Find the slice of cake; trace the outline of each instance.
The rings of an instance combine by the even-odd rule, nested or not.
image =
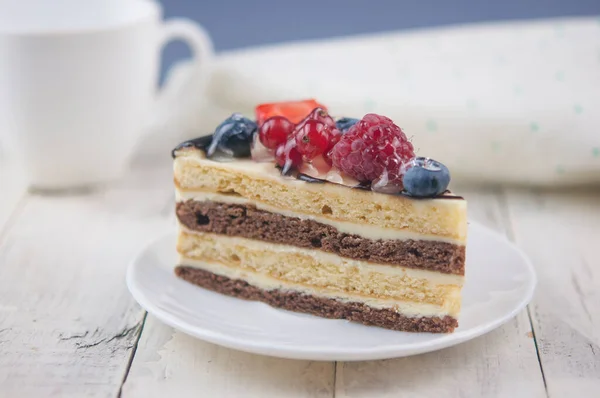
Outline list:
[[[344,319],[395,330],[418,332],[451,332],[457,327],[464,273],[466,232],[466,201],[446,191],[449,180],[447,169],[438,162],[424,158],[415,158],[412,147],[401,130],[386,118],[368,114],[360,121],[348,119],[333,120],[323,108],[318,108],[297,124],[278,114],[272,115],[258,125],[240,115],[234,115],[219,126],[213,135],[186,142],[173,151],[177,206],[176,211],[180,227],[177,248],[181,260],[174,270],[179,277],[204,288],[239,298],[261,301],[275,307],[330,318]]]

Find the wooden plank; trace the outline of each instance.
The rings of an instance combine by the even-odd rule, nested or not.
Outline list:
[[[546,395],[527,312],[523,311],[514,319],[503,326],[481,337],[451,348],[418,356],[380,361],[337,363],[336,397],[370,397],[438,397],[442,396],[463,397],[545,397]],[[506,225],[506,213],[497,190],[478,191],[457,190],[469,200],[469,209],[470,217],[504,233]]]
[[[128,376],[122,391],[122,398],[152,398],[175,397],[179,398],[220,397],[268,398],[273,397],[320,397],[324,398],[333,396],[334,364],[330,362],[318,362],[280,359],[245,353],[221,347],[192,338],[165,325],[149,315]]]
[[[127,291],[124,278],[128,262],[144,244],[168,227],[168,216],[172,211],[171,170],[167,162],[157,169],[134,172],[124,182],[113,188],[81,196],[28,197],[0,243],[0,397],[117,397],[141,328],[144,313]]]
[[[124,383],[121,397],[126,398],[141,397],[145,398],[173,396],[178,398],[195,397],[258,397],[262,398],[277,397],[307,397],[324,398],[333,396],[335,366],[333,362],[322,362],[286,360],[244,353],[215,345],[190,337],[163,324],[149,314],[125,383]],[[174,213],[170,211],[172,222],[174,222]]]
[[[539,282],[535,296],[530,308],[537,343],[549,395],[553,397],[596,397],[600,395],[600,259],[598,253],[600,242],[600,190],[586,191],[565,190],[560,192],[525,190],[511,190],[506,193],[515,241],[528,253],[537,271]]]

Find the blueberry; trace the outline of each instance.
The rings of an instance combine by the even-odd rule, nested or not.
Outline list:
[[[254,133],[257,131],[257,124],[253,121],[237,113],[235,113],[221,123],[215,130],[212,141],[207,150],[207,156],[211,157],[217,150],[228,155],[235,157],[248,157],[251,155],[250,150]]]
[[[337,128],[344,133],[360,120],[357,119],[344,117],[337,120],[336,123]]]
[[[440,162],[424,157],[417,157],[412,159],[403,177],[404,193],[416,197],[434,197],[443,193],[448,187],[450,180],[450,174],[448,168]]]

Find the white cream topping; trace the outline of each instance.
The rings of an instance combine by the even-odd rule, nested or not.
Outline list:
[[[283,283],[276,279],[260,274],[226,266],[221,264],[217,264],[200,261],[188,258],[184,256],[180,256],[180,264],[205,270],[209,272],[233,279],[241,279],[258,288],[265,290],[283,290],[300,292],[308,295],[319,296],[338,300],[344,302],[358,302],[376,308],[381,308],[394,309],[401,314],[412,317],[423,316],[441,316],[449,315],[457,318],[458,313],[452,313],[449,308],[445,308],[431,304],[413,302],[411,301],[389,300],[374,298],[331,291],[289,283]]]
[[[423,240],[444,242],[459,245],[464,245],[464,242],[458,240],[440,236],[423,234],[411,231],[395,230],[387,228],[382,228],[366,224],[357,224],[344,221],[333,220],[325,217],[321,217],[277,208],[236,195],[230,195],[208,192],[184,190],[176,188],[176,200],[179,202],[188,200],[220,202],[230,204],[252,205],[261,210],[283,215],[289,217],[296,217],[302,219],[307,219],[331,226],[343,233],[357,235],[364,238],[374,240],[382,239],[385,240]]]
[[[234,245],[239,245],[258,252],[285,253],[297,253],[304,256],[312,257],[316,262],[324,264],[333,264],[341,268],[354,267],[368,273],[377,273],[390,276],[405,276],[409,278],[423,280],[432,285],[453,285],[462,286],[464,281],[464,277],[459,275],[448,274],[432,271],[411,268],[400,266],[393,266],[385,264],[381,264],[341,257],[331,253],[281,244],[253,240],[245,238],[229,236],[218,236],[219,239],[229,242]],[[189,230],[185,226],[180,225],[181,230],[189,234],[207,235],[205,233]]]

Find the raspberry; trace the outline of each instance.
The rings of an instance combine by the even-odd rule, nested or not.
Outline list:
[[[299,166],[302,162],[302,156],[296,147],[296,143],[294,139],[289,139],[286,143],[281,145],[276,149],[275,156],[275,160],[278,166],[280,166],[282,170],[282,174],[286,174],[293,168]]]
[[[385,174],[385,184],[402,187],[402,165],[407,162],[415,156],[413,147],[402,130],[387,117],[374,114],[367,114],[357,123],[349,129],[332,149],[329,154],[334,166],[350,176],[362,182],[372,182]]]
[[[275,116],[266,120],[259,128],[259,137],[262,144],[269,149],[275,149],[280,145],[286,142],[289,136],[293,131],[296,126],[283,116]]]

